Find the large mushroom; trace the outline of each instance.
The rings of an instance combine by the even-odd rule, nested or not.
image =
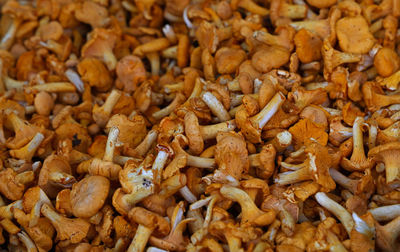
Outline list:
[[[400,142],[392,142],[386,144],[380,145],[373,148],[368,152],[368,156],[377,162],[382,162],[385,164],[386,176],[386,182],[389,183],[397,179],[400,179],[400,162],[399,158],[400,150]]]

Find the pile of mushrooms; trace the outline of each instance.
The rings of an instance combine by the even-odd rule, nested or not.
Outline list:
[[[310,251],[400,251],[400,4],[399,0],[143,0],[2,0],[0,22],[0,242],[2,251],[127,251],[131,252],[192,251]]]

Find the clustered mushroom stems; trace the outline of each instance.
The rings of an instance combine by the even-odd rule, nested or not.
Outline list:
[[[400,0],[359,1],[345,0],[274,0],[266,1],[244,0],[134,0],[30,1],[0,0],[0,247],[8,251],[129,251],[134,252],[190,251],[354,251],[399,251],[400,219],[400,23]]]

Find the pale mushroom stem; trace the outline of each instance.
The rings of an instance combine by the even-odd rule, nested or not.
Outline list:
[[[18,18],[14,18],[12,22],[11,26],[3,36],[0,42],[0,49],[7,50],[12,46],[17,30],[20,25],[22,21]]]
[[[350,214],[346,209],[336,202],[328,197],[325,193],[321,192],[317,192],[315,196],[316,199],[319,204],[330,211],[332,213],[339,219],[349,235],[350,235],[351,232],[354,226],[354,222],[351,215]]]
[[[117,64],[117,60],[116,57],[111,49],[107,50],[105,50],[103,54],[103,60],[107,67],[110,71],[114,70]]]
[[[179,190],[179,191],[182,196],[187,202],[192,203],[196,202],[197,199],[195,195],[191,192],[189,188],[186,185],[180,189]]]
[[[148,53],[146,56],[150,62],[151,68],[152,77],[153,76],[158,76],[160,71],[160,57],[158,53],[159,52],[150,52],[152,53]]]
[[[36,246],[35,244],[30,238],[24,231],[22,231],[17,234],[17,235],[19,239],[25,246],[27,252],[36,252],[38,251]]]
[[[152,116],[157,120],[159,120],[167,116],[175,110],[178,106],[184,102],[186,98],[185,97],[183,94],[179,93],[177,93],[173,101],[166,107],[158,111],[153,113]]]
[[[114,89],[113,89],[110,94],[107,98],[105,102],[102,107],[105,113],[110,114],[111,114],[112,111],[114,107],[117,103],[121,95],[122,94],[118,91]]]
[[[45,138],[44,135],[39,132],[33,137],[33,138],[30,142],[23,147],[17,150],[11,150],[10,153],[11,156],[26,160],[31,160],[34,155],[36,151],[37,150],[44,139]]]
[[[69,81],[71,81],[79,92],[82,93],[84,92],[84,84],[80,77],[78,73],[71,69],[67,69],[65,72],[65,76],[67,77]]]
[[[245,9],[250,12],[256,14],[263,16],[264,16],[269,14],[269,10],[258,5],[253,1],[251,0],[239,0],[239,4],[238,6],[244,9]]]
[[[152,168],[152,169],[154,173],[155,180],[155,184],[160,184],[161,181],[162,171],[167,161],[169,154],[167,151],[161,149],[158,153],[153,163]]]
[[[210,92],[206,92],[202,95],[202,99],[207,105],[210,109],[213,114],[218,117],[219,120],[223,122],[230,120],[231,118],[228,112],[224,107],[222,103]]]
[[[203,86],[203,84],[199,77],[197,78],[195,82],[195,84],[191,94],[183,105],[185,107],[189,106],[189,100],[192,98],[197,97],[201,94]]]
[[[302,168],[298,170],[285,172],[278,174],[279,175],[275,178],[274,182],[279,184],[282,185],[286,185],[295,183],[303,181],[312,179],[312,177],[309,170],[308,169],[307,165],[306,167]]]
[[[41,91],[50,92],[48,93],[57,92],[74,92],[76,89],[76,87],[72,84],[68,82],[49,82],[49,83],[37,85],[28,88],[31,90],[39,92]]]
[[[183,81],[173,84],[168,84],[164,85],[164,91],[167,93],[172,93],[182,91],[184,88],[184,82]]]
[[[117,143],[119,134],[119,129],[116,127],[114,126],[110,129],[106,145],[106,147],[103,159],[105,161],[113,161],[115,148]]]
[[[216,163],[214,159],[212,158],[205,158],[196,156],[188,155],[187,158],[187,166],[191,166],[199,168],[212,168],[216,166]]]
[[[349,178],[345,176],[337,170],[333,168],[331,168],[330,167],[329,172],[333,180],[340,185],[345,188],[354,193],[354,188],[357,184],[357,181],[350,179]]]
[[[230,251],[243,251],[242,246],[242,244],[241,239],[232,235],[230,235],[226,233],[225,236],[226,239],[228,244],[229,250]]]
[[[237,127],[236,126],[235,120],[228,120],[230,121],[226,121],[216,124],[210,125],[200,126],[200,131],[203,139],[205,140],[214,139],[218,133],[219,132],[228,132],[233,130]]]
[[[158,131],[156,130],[150,130],[145,137],[141,143],[135,148],[135,152],[140,156],[144,156],[156,140],[158,135]]]
[[[23,91],[23,88],[28,85],[28,81],[18,81],[11,78],[7,76],[3,76],[2,81],[6,89],[6,90],[10,90],[15,89],[17,91]]]
[[[363,136],[362,127],[363,122],[364,124],[364,119],[361,117],[357,117],[354,122],[353,127],[353,152],[351,158],[351,160],[365,160],[366,158],[364,150]]]
[[[378,207],[379,208],[370,209],[369,211],[373,216],[376,221],[389,221],[397,217],[398,216],[400,216],[400,204],[395,204],[397,205],[393,205]]]
[[[253,116],[250,120],[254,126],[256,126],[257,129],[261,129],[265,126],[275,113],[276,113],[283,103],[285,99],[284,95],[280,92],[278,92],[269,102],[257,115]]]
[[[18,200],[11,203],[9,205],[5,205],[0,207],[0,217],[3,219],[10,219],[14,218],[14,215],[12,209],[17,209],[23,210],[22,200]]]
[[[128,252],[140,252],[144,251],[145,247],[150,236],[154,229],[149,228],[143,225],[139,225],[136,231],[136,233],[127,251]]]
[[[123,197],[123,200],[133,206],[145,198],[153,194],[153,190],[150,190],[146,188],[141,188],[129,194],[125,194]]]

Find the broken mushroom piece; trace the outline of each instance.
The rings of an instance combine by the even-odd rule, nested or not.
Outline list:
[[[90,176],[81,180],[73,185],[70,194],[70,198],[72,209],[74,216],[81,218],[89,218],[96,214],[103,206],[107,198],[110,187],[110,183],[108,179],[104,177],[100,176]]]

